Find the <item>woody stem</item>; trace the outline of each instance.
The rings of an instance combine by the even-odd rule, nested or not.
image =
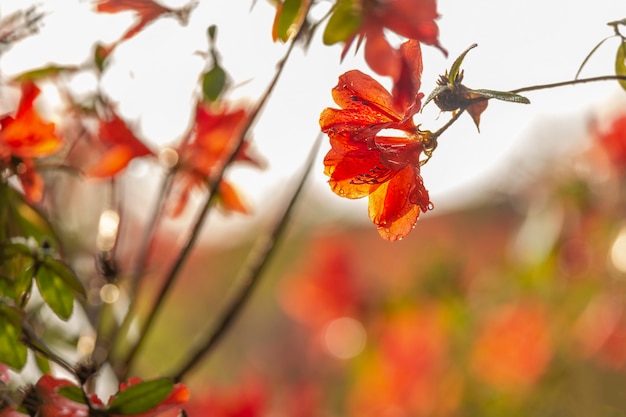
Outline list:
[[[303,27],[301,27],[290,43],[284,57],[278,62],[276,71],[266,90],[251,113],[234,146],[220,169],[209,181],[209,187],[210,194],[198,215],[184,245],[179,255],[167,274],[164,283],[155,299],[149,314],[144,323],[140,325],[138,341],[132,346],[128,355],[122,363],[122,375],[126,375],[136,357],[137,353],[145,342],[146,336],[151,329],[156,317],[162,306],[167,294],[171,288],[174,281],[196,242],[217,196],[217,190],[226,169],[235,159],[245,142],[248,133],[269,98],[277,83],[293,50],[298,39],[303,32]]]

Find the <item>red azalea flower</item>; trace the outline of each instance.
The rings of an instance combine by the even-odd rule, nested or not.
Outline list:
[[[62,147],[62,140],[55,134],[55,124],[44,122],[34,108],[34,102],[40,92],[39,88],[30,80],[21,85],[22,96],[16,112],[14,116],[6,115],[0,117],[0,164],[8,168],[18,176],[27,198],[32,201],[39,201],[43,195],[43,180],[35,170],[34,158],[45,157],[57,152]]]
[[[108,109],[109,113],[108,119],[101,119],[99,122],[99,128],[98,137],[106,149],[99,162],[89,168],[86,172],[87,176],[98,178],[107,178],[115,175],[127,167],[130,161],[135,158],[155,154],[141,140],[136,137],[126,124],[112,109]]]
[[[402,57],[400,52],[390,45],[384,34],[385,28],[405,38],[436,46],[447,55],[446,51],[438,43],[438,29],[435,19],[439,16],[436,9],[436,0],[389,0],[385,1],[373,0],[364,0],[359,2],[362,9],[362,22],[360,28],[346,43],[342,56],[346,54],[354,39],[358,38],[360,42],[365,41],[364,52],[365,60],[374,71],[381,75],[390,76],[395,80],[399,78],[402,65]]]
[[[87,405],[73,401],[63,396],[58,392],[65,387],[76,387],[75,384],[68,380],[56,378],[50,375],[45,375],[40,378],[36,385],[36,392],[42,403],[38,408],[38,414],[42,417],[88,417],[90,414]],[[180,383],[176,383],[169,395],[155,407],[143,413],[137,414],[132,414],[133,417],[152,417],[157,415],[168,409],[179,406],[189,400],[189,391],[187,387]],[[106,410],[107,408],[99,398],[95,394],[90,396],[89,400],[94,407]],[[126,383],[120,384],[119,392],[122,392],[132,385],[142,382],[140,378],[132,378]],[[108,400],[110,405],[115,398],[115,395]],[[111,417],[121,417],[121,415],[112,414]]]
[[[178,198],[171,210],[173,216],[180,215],[184,209],[193,189],[205,187],[208,180],[218,173],[240,136],[248,118],[248,111],[241,109],[231,110],[225,107],[215,108],[208,103],[198,103],[196,110],[196,117],[194,126],[178,150],[181,165],[185,171],[181,172],[176,184],[178,189]],[[221,180],[218,192],[226,209],[246,214],[248,210],[241,200],[234,187],[225,180]],[[248,142],[244,142],[234,160],[247,162],[262,168],[262,162],[251,154]]]
[[[430,138],[428,132],[422,132],[415,125],[411,117],[420,109],[422,94],[417,92],[422,67],[419,43],[410,40],[401,47],[404,55],[401,86],[406,87],[394,97],[374,79],[355,69],[340,76],[338,84],[333,90],[333,99],[342,109],[325,108],[320,117],[320,125],[323,132],[329,135],[331,147],[324,160],[325,172],[330,178],[329,183],[333,191],[340,196],[354,199],[369,196],[369,216],[378,227],[379,235],[388,240],[401,239],[409,233],[418,219],[419,214],[433,208],[420,174],[420,155]],[[405,135],[401,137],[380,136],[382,129],[394,129]]]
[[[98,0],[96,7],[97,12],[110,13],[116,13],[126,11],[134,11],[139,15],[139,19],[123,36],[120,40],[125,40],[134,36],[144,28],[148,24],[163,14],[170,12],[174,12],[174,10],[161,5],[151,0]]]

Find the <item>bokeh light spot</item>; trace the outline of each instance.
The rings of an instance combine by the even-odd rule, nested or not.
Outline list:
[[[349,359],[355,357],[362,352],[366,344],[366,333],[362,324],[358,321],[352,318],[347,317],[343,317],[332,321],[326,328],[324,332],[324,345],[327,351],[330,355],[340,359]]]

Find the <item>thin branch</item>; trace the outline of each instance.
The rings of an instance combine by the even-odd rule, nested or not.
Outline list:
[[[293,50],[302,32],[302,27],[292,40],[283,58],[278,62],[276,72],[267,89],[251,113],[241,132],[235,147],[231,151],[217,174],[210,180],[209,185],[210,194],[202,209],[198,215],[194,225],[177,259],[168,273],[161,289],[157,296],[145,323],[141,326],[139,339],[130,350],[129,354],[121,364],[122,374],[124,376],[132,364],[137,353],[143,344],[166,297],[175,279],[195,244],[207,218],[209,212],[217,196],[217,190],[226,169],[234,160],[245,142],[247,134],[256,120],[276,85]]]
[[[186,362],[175,375],[174,379],[180,381],[201,361],[205,358],[222,339],[234,320],[238,317],[250,296],[263,275],[265,269],[276,250],[279,239],[283,235],[292,216],[295,205],[304,188],[305,183],[311,170],[320,146],[321,133],[317,138],[310,152],[302,173],[292,193],[288,203],[279,214],[276,221],[269,234],[258,239],[248,258],[240,272],[240,276],[235,282],[242,282],[242,286],[225,309],[213,330],[206,332],[209,336],[201,342]]]
[[[592,82],[602,81],[619,80],[626,80],[626,76],[622,75],[608,75],[604,76],[599,76],[593,77],[553,83],[536,85],[520,88],[513,90],[508,91],[512,93],[517,93],[533,91],[547,89],[555,88],[564,86],[575,85]]]

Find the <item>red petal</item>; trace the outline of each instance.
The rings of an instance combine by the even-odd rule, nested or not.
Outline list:
[[[406,109],[404,117],[407,118],[412,116],[420,110],[423,94],[419,93],[423,68],[421,48],[419,42],[413,40],[409,40],[401,45],[400,51],[402,57],[399,77],[394,79],[395,80],[392,92],[394,103],[398,108]]]
[[[428,193],[424,186],[418,169],[412,166],[408,166],[398,172],[387,182],[378,187],[369,197],[369,216],[378,227],[379,234],[386,240],[394,241],[405,237],[413,228],[419,216],[420,211],[425,212],[431,208]]]
[[[402,112],[394,108],[393,100],[391,94],[376,80],[358,70],[352,70],[343,74],[339,77],[338,84],[334,87],[332,92],[333,98],[336,104],[345,109],[353,109],[365,112],[369,112],[377,117],[379,123],[392,122],[398,122],[402,117]]]
[[[399,78],[401,63],[401,58],[397,50],[392,47],[387,40],[383,32],[383,28],[378,21],[373,24],[367,23],[364,28],[365,36],[365,41],[364,56],[368,66],[377,73],[384,76],[389,76],[393,79]]]
[[[135,156],[131,148],[125,145],[116,145],[107,151],[100,160],[100,161],[87,170],[86,174],[88,177],[99,178],[106,178],[114,176],[126,168],[129,163]]]
[[[224,208],[229,211],[235,211],[244,214],[249,214],[249,210],[244,204],[235,188],[226,181],[221,181],[219,188],[219,193],[223,203]]]

